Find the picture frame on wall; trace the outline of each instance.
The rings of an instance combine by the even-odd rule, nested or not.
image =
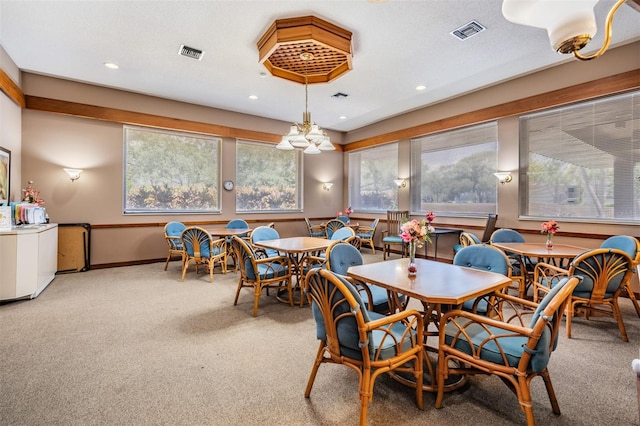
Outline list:
[[[10,187],[10,177],[11,155],[11,151],[0,146],[0,206],[9,205]]]

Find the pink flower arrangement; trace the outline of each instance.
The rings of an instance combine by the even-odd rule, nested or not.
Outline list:
[[[558,232],[559,227],[556,221],[554,220],[549,220],[551,221],[543,222],[541,225],[541,232],[543,233],[554,234]]]
[[[430,233],[434,231],[434,227],[429,224],[427,224],[423,221],[418,221],[414,219],[404,222],[401,227],[401,232],[400,236],[404,242],[408,243],[412,241],[416,243],[418,247],[422,247],[425,242],[431,243]]]
[[[44,204],[44,200],[39,197],[40,191],[35,190],[33,187],[34,181],[30,180],[26,189],[23,189],[23,201],[30,203],[41,205]]]
[[[436,215],[434,212],[430,211],[429,210],[426,214],[426,220],[429,224],[430,223],[435,219]]]
[[[350,216],[350,215],[353,211],[351,207],[349,206],[344,211],[339,211],[337,212],[337,216],[341,216],[343,215]]]

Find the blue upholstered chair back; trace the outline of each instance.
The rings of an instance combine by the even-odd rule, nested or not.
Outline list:
[[[478,244],[461,248],[454,256],[453,264],[455,265],[502,274],[506,276],[510,276],[510,261],[502,251],[492,246]],[[481,300],[474,299],[464,302],[463,309],[468,310],[475,310],[477,313],[484,314],[488,311],[488,304],[487,300]]]
[[[462,248],[455,256],[453,262],[454,265],[470,267],[470,268],[499,273],[506,276],[509,275],[510,264],[508,259],[502,251],[492,246],[476,244]]]
[[[330,219],[326,224],[326,229],[325,227],[326,234],[326,238],[331,239],[332,236],[335,231],[344,227],[345,226],[344,222],[340,221],[336,219]]]
[[[211,235],[203,229],[198,227],[187,227],[182,233],[182,242],[185,250],[190,258],[200,259],[207,259],[211,256],[210,250],[212,239]],[[218,254],[217,252],[212,254]]]
[[[172,250],[182,250],[183,248],[181,237],[182,233],[187,226],[180,222],[170,222],[165,225],[165,235],[168,237],[177,237],[175,238],[168,238],[167,241],[169,245]]]
[[[613,236],[604,241],[599,248],[612,248],[624,251],[626,253],[627,253],[634,262],[638,262],[640,259],[640,251],[638,245],[638,241],[634,237],[623,235],[619,235],[617,236]]]
[[[251,239],[252,243],[268,240],[279,239],[280,237],[278,231],[272,228],[265,226],[258,226],[251,234]],[[276,250],[270,249],[265,249],[267,256],[270,257],[278,256],[279,254]]]
[[[337,216],[336,219],[342,221],[343,223],[347,224],[350,220],[349,216],[343,215],[339,216]]]
[[[355,233],[352,229],[348,227],[338,229],[331,235],[330,240],[339,241],[343,241],[346,239],[355,235]]]
[[[165,231],[168,236],[181,236],[182,232],[186,227],[187,226],[180,222],[169,222],[165,227]]]
[[[491,242],[499,242],[497,243],[503,242],[524,243],[525,241],[524,237],[518,232],[514,230],[510,229],[499,229],[494,232],[491,237]]]
[[[230,221],[229,221],[226,226],[227,229],[244,229],[249,227],[247,222],[245,220],[241,219],[234,219]]]
[[[341,275],[347,275],[347,271],[350,266],[363,265],[363,258],[360,252],[355,247],[348,243],[339,243],[332,246],[328,254],[328,260],[329,268],[331,271]]]
[[[578,284],[574,290],[573,295],[579,297],[587,299],[592,299],[595,297],[612,297],[614,294],[624,282],[623,281],[632,270],[633,262],[626,252],[617,249],[603,248],[586,251],[572,260],[569,270],[569,274],[572,275],[582,277],[582,281]]]

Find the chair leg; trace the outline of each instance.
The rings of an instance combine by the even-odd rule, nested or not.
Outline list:
[[[625,289],[628,295],[632,302],[638,317],[640,318],[640,306],[637,299],[636,300],[635,294],[629,282],[625,287]]]
[[[168,267],[169,262],[171,257],[171,253],[170,252],[166,260],[164,268],[164,271],[166,271]],[[639,315],[640,317],[640,314]]]
[[[527,423],[528,426],[534,426],[535,422],[533,414],[533,410],[531,396],[527,377],[519,376],[517,385],[519,390],[517,392],[521,409],[524,411]]]
[[[416,404],[420,410],[424,410],[423,385],[423,352],[419,351],[414,362],[416,390]]]
[[[570,300],[567,306],[565,314],[566,318],[566,329],[567,337],[571,339],[571,323],[575,310],[575,304]]]
[[[612,305],[613,313],[614,317],[618,323],[619,330],[621,335],[621,337],[624,342],[628,342],[628,338],[625,327],[620,310],[618,304],[617,298],[613,300]]]
[[[547,369],[540,373],[540,374],[543,379],[549,398],[552,408],[554,414],[559,415],[561,414],[560,408],[555,394],[549,374]]]
[[[310,376],[308,380],[307,386],[305,390],[305,395],[304,393],[305,398],[309,398],[311,390],[315,380],[316,375],[320,365],[323,361],[324,349],[326,345],[326,341],[320,341],[319,347]]]
[[[183,283],[185,276],[186,272],[188,268],[189,264],[188,260],[184,261],[183,260],[182,275],[181,280]],[[197,265],[196,267],[196,274],[197,272]]]
[[[233,304],[236,305],[237,305],[238,300],[240,292],[243,287],[242,285],[243,281],[242,276],[239,280],[239,281]]]
[[[366,426],[366,422],[367,416],[368,406],[372,398],[373,388],[373,382],[371,379],[371,370],[365,369],[361,372],[360,379],[360,387],[359,395],[360,401],[360,411],[359,426]]]
[[[254,285],[254,298],[253,313],[253,317],[257,317],[257,316],[259,301],[261,294],[261,288],[258,284]]]

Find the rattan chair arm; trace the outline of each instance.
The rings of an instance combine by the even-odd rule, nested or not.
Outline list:
[[[525,337],[533,337],[533,329],[528,327],[513,324],[495,319],[485,316],[461,310],[454,310],[444,314],[440,320],[440,325],[439,329],[441,334],[444,332],[447,322],[460,317],[468,319],[475,323],[492,327],[496,327],[509,332],[517,333]]]
[[[417,328],[423,328],[423,317],[421,313],[416,310],[409,309],[395,313],[375,320],[369,321],[366,325],[366,331],[371,331],[375,329],[380,329],[384,326],[399,322],[405,321],[412,317],[416,317],[417,321]]]

